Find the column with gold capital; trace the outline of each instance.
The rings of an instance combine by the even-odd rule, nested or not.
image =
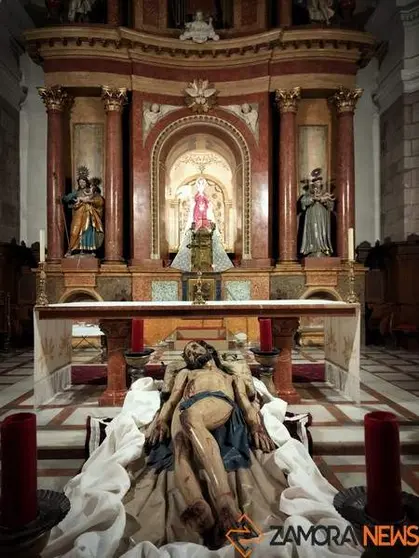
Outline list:
[[[337,140],[336,155],[337,159],[336,172],[337,200],[337,256],[344,260],[348,260],[348,230],[355,227],[355,191],[354,158],[354,114],[357,102],[363,93],[363,89],[348,89],[341,86],[329,100],[329,103],[335,107],[337,114]]]
[[[65,110],[71,106],[72,99],[64,89],[57,85],[50,87],[39,87],[38,91],[46,107],[48,116],[47,148],[47,258],[48,262],[59,262],[64,254],[64,214],[62,206],[62,198],[65,193],[64,146],[65,120]]]
[[[106,149],[105,192],[105,263],[118,263],[123,261],[123,176],[122,113],[124,106],[127,102],[127,90],[123,88],[112,88],[103,86],[102,91],[102,99],[104,103],[106,114],[106,137],[105,141]]]
[[[275,98],[280,114],[280,134],[279,173],[279,206],[278,210],[279,226],[279,255],[280,263],[293,262],[297,261],[297,162],[296,157],[297,141],[296,118],[301,92],[300,86],[289,90],[280,89],[276,91]]]

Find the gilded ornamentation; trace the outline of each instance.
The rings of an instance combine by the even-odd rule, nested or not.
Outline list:
[[[127,94],[127,88],[114,88],[106,86],[102,86],[102,99],[104,103],[106,112],[117,111],[122,111],[124,105],[128,103]]]
[[[340,86],[333,96],[329,98],[329,103],[335,106],[338,114],[350,112],[354,112],[356,107],[357,102],[362,95],[364,89],[358,88],[354,89],[350,89]]]
[[[45,105],[48,112],[62,112],[71,105],[72,99],[65,89],[58,85],[55,85],[50,87],[38,87],[38,92],[41,98]]]
[[[217,96],[217,89],[211,85],[208,80],[197,79],[188,84],[184,91],[185,95],[185,102],[187,106],[197,113],[206,113],[216,104]]]
[[[151,174],[151,259],[160,259],[160,247],[159,224],[160,214],[158,189],[159,181],[159,169],[161,153],[166,140],[177,130],[198,123],[204,123],[216,128],[220,128],[227,132],[239,147],[243,159],[239,170],[242,174],[241,179],[242,186],[243,212],[243,259],[251,259],[251,214],[252,208],[250,175],[251,177],[251,160],[248,146],[241,133],[233,126],[228,122],[218,117],[205,114],[196,114],[190,116],[181,118],[170,124],[164,129],[158,137],[153,147],[151,158],[152,173]]]
[[[298,109],[298,103],[301,98],[301,87],[296,87],[289,90],[284,89],[280,89],[276,90],[275,95],[275,100],[277,104],[279,110],[281,114],[291,112],[296,113]]]

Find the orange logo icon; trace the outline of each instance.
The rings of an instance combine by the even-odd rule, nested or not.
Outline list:
[[[244,514],[238,520],[240,526],[239,528],[231,529],[227,532],[226,537],[230,543],[239,553],[244,558],[249,558],[252,553],[253,549],[246,545],[244,541],[257,543],[261,541],[262,533],[258,527]]]

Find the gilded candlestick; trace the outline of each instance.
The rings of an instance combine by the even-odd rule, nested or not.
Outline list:
[[[47,276],[45,266],[45,262],[39,262],[38,270],[39,268],[38,284],[36,304],[38,306],[46,306],[49,304],[47,296],[46,288],[46,284]]]
[[[355,288],[355,264],[354,260],[349,260],[349,270],[348,274],[349,288],[349,293],[347,298],[347,302],[350,303],[358,303],[359,299],[356,293]]]
[[[197,273],[197,278],[196,289],[193,302],[194,305],[202,305],[206,303],[202,290],[202,272],[199,270]]]

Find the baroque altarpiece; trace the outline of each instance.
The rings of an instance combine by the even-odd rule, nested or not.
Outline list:
[[[189,3],[134,1],[131,28],[123,27],[117,1],[108,0],[108,25],[94,26],[86,22],[29,31],[26,37],[30,54],[45,70],[45,87],[40,90],[48,115],[47,238],[48,297],[50,301],[99,300],[187,300],[193,290],[187,282],[196,280],[196,259],[190,255],[199,238],[195,231],[189,240],[184,236],[209,223],[212,263],[202,271],[208,297],[227,300],[324,298],[345,300],[348,290],[348,229],[355,227],[354,141],[353,118],[361,91],[356,88],[356,71],[373,53],[374,39],[367,33],[333,25],[291,26],[291,2],[282,2],[276,26],[267,26],[269,2],[235,2],[230,14],[229,2],[221,2],[213,19],[204,6],[191,20]],[[305,209],[314,202],[330,221],[324,250],[307,248],[302,221],[309,214],[301,209],[301,198]],[[75,211],[90,196],[96,196],[96,213],[87,217],[92,234],[78,243],[71,239]],[[176,328],[176,319],[147,325],[147,342],[153,344]],[[364,278],[361,266],[355,268],[357,290],[362,302]],[[89,178],[90,190],[79,192],[80,168]],[[233,332],[244,328],[232,318],[226,326]],[[182,33],[176,29],[183,16],[185,25]],[[247,324],[250,336],[257,326],[254,322]],[[182,249],[190,251],[189,258],[181,258]],[[187,12],[173,11],[173,3]]]

